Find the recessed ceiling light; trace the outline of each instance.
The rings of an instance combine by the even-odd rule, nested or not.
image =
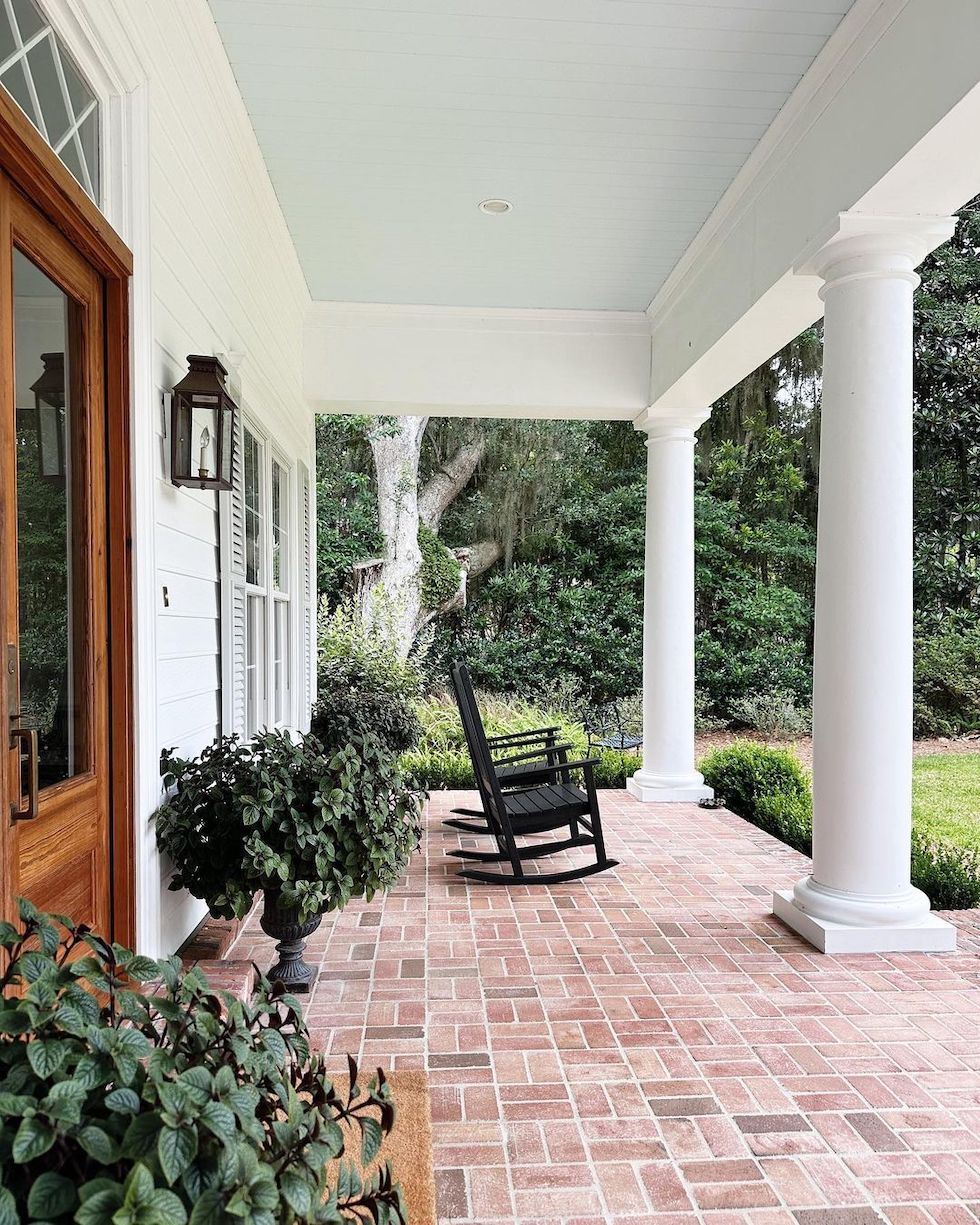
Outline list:
[[[511,202],[501,198],[488,198],[479,203],[479,208],[482,212],[493,215],[500,215],[512,211],[513,206]]]

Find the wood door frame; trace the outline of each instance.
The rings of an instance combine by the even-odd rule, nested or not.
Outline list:
[[[112,872],[111,887],[112,939],[133,948],[136,938],[135,854],[134,681],[129,285],[134,263],[129,249],[33,125],[4,90],[0,89],[0,168],[29,201],[93,266],[104,280],[105,389],[106,399],[107,570],[109,654],[109,813]],[[8,862],[9,821],[0,818],[0,863]],[[7,872],[0,874],[0,900],[9,907]]]

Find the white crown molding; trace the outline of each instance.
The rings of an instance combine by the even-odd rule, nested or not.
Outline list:
[[[781,165],[786,161],[910,0],[856,0],[817,56],[654,297],[646,312],[652,319],[665,313],[685,286],[693,268],[713,255],[765,190]]]

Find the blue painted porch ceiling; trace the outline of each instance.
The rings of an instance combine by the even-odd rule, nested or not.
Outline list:
[[[315,300],[470,306],[644,310],[848,9],[852,0],[394,0],[209,0]],[[485,216],[476,206],[487,197],[504,197],[515,205],[507,216]]]

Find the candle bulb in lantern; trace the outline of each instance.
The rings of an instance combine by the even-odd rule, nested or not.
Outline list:
[[[208,450],[210,446],[210,431],[206,425],[202,430],[200,437],[200,445],[199,476],[201,480],[206,480],[209,474],[208,462]]]

